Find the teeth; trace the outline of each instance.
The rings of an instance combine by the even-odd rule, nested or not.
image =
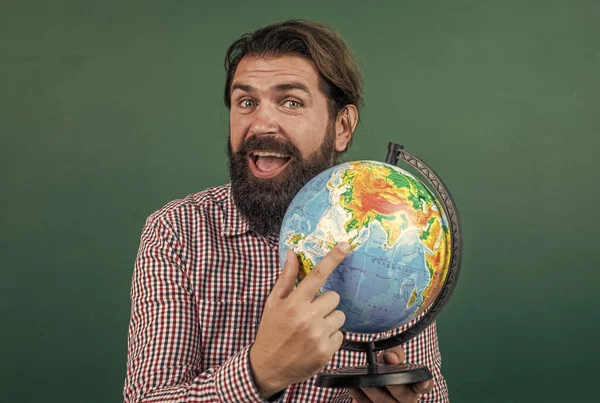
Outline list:
[[[288,158],[288,156],[287,155],[271,152],[253,152],[253,155],[259,157],[263,157],[272,156],[280,158]]]

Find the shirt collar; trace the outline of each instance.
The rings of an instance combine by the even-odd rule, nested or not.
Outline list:
[[[227,186],[227,193],[222,205],[223,209],[223,216],[221,233],[225,236],[234,236],[244,234],[249,232],[249,225],[236,206],[234,202],[230,183]]]
[[[236,206],[233,197],[230,183],[227,186],[227,193],[223,201],[222,208],[223,212],[222,227],[221,234],[224,236],[233,236],[242,235],[251,232],[247,221]],[[279,239],[279,234],[274,234],[264,237],[271,247],[277,247]],[[256,233],[255,236],[259,236]]]

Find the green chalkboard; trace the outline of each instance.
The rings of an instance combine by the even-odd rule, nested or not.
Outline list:
[[[600,188],[596,158],[600,144],[600,1],[311,1],[294,2],[178,1],[4,1],[0,10],[0,402],[119,402],[124,378],[131,274],[144,218],[169,201],[227,181],[225,146],[228,133],[228,113],[222,103],[223,55],[228,45],[243,33],[275,21],[290,18],[306,18],[331,25],[339,31],[358,56],[366,77],[366,102],[348,159],[384,159],[388,141],[398,142],[432,166],[449,186],[461,214],[465,247],[460,279],[452,299],[438,320],[444,371],[453,402],[597,401],[595,385],[600,357],[598,316],[600,273],[598,235]]]

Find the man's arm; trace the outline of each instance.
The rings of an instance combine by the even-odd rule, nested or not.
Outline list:
[[[193,289],[187,274],[182,269],[182,254],[180,243],[173,229],[162,218],[152,217],[145,223],[132,280],[127,373],[124,390],[124,402],[262,402],[252,379],[249,360],[249,346],[234,355],[221,365],[212,367],[201,373],[202,357],[198,318]]]

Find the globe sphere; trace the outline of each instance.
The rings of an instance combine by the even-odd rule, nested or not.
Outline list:
[[[297,254],[300,265],[298,284],[328,252],[340,242],[348,242],[352,247],[352,252],[329,276],[320,292],[332,290],[340,295],[339,309],[347,315],[342,330],[355,333],[375,333],[386,332],[406,324],[426,311],[441,293],[448,272],[451,253],[451,238],[447,218],[437,197],[415,176],[397,166],[375,161],[354,161],[338,165],[319,174],[303,187],[292,201],[284,217],[279,240],[279,257],[283,266],[288,248]]]

